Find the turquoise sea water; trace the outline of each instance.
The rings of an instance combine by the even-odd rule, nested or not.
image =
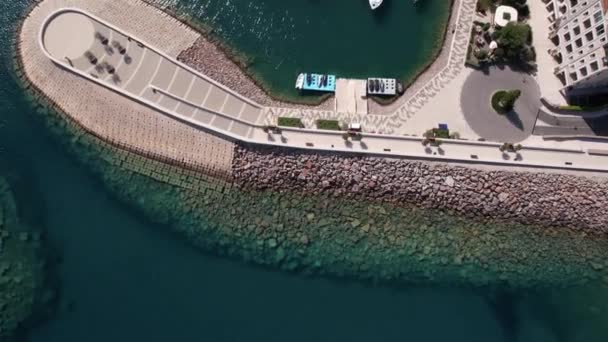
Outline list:
[[[215,35],[254,60],[250,71],[255,74],[272,90],[279,93],[294,94],[295,78],[299,72],[333,73],[341,77],[365,77],[376,76],[409,79],[430,59],[441,37],[449,11],[449,0],[425,0],[414,6],[412,0],[386,0],[377,11],[371,11],[367,0],[234,0],[230,1],[220,0],[195,1],[191,0],[153,0],[162,5],[169,5],[179,13],[185,12],[192,17],[214,28]]]
[[[35,208],[38,223],[47,228],[50,241],[62,255],[59,274],[64,305],[55,319],[31,331],[30,341],[56,341],[286,341],[531,341],[606,341],[608,290],[602,285],[570,289],[546,288],[506,292],[483,288],[473,290],[454,287],[450,282],[427,287],[379,287],[338,279],[321,279],[276,271],[216,257],[212,250],[205,254],[193,248],[176,235],[170,234],[167,226],[154,224],[140,213],[116,199],[110,191],[53,136],[27,102],[23,92],[10,76],[12,62],[8,48],[1,51],[0,87],[0,161],[22,177],[22,184],[28,184],[19,206]],[[0,41],[8,47],[15,18],[23,14],[27,1],[5,1],[0,4]]]

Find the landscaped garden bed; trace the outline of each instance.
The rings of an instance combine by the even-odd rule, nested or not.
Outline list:
[[[318,129],[327,130],[341,131],[342,129],[338,120],[332,120],[320,119],[316,121],[316,125]]]
[[[521,90],[500,90],[493,94],[491,101],[492,108],[499,114],[505,114],[513,110],[515,103],[521,94]]]
[[[511,64],[526,69],[535,69],[536,52],[532,44],[532,34],[531,27],[525,22],[530,14],[526,0],[479,0],[477,8],[479,13],[489,13],[483,21],[475,21],[467,54],[467,64],[474,67],[481,67],[488,64],[497,63]],[[498,6],[506,6],[513,7],[517,12],[517,20],[514,19],[502,27],[495,23],[495,11]]]
[[[305,126],[304,125],[300,118],[283,117],[279,117],[278,120],[278,126],[289,127],[302,128]]]
[[[421,143],[425,146],[429,145],[434,146],[440,146],[442,143],[442,141],[436,139],[459,139],[460,137],[459,133],[455,132],[451,133],[449,129],[445,128],[433,128],[426,131],[423,135],[424,138]]]

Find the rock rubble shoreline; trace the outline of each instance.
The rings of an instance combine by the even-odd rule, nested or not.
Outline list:
[[[447,210],[461,216],[485,219],[495,219],[528,224],[565,228],[596,234],[608,233],[608,216],[605,211],[608,206],[608,181],[580,176],[546,173],[484,170],[438,163],[349,155],[340,155],[241,145],[236,147],[233,164],[233,175],[236,186],[246,189],[259,190],[290,191],[355,199],[376,200],[428,209],[438,209]]]

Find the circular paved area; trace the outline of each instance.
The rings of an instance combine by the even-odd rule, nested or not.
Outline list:
[[[468,125],[481,137],[490,141],[515,143],[523,140],[531,136],[540,106],[540,89],[534,78],[527,74],[513,71],[508,68],[491,67],[486,71],[476,71],[471,74],[464,83],[461,95],[461,108]],[[522,93],[516,103],[513,111],[505,115],[498,115],[491,106],[491,97],[497,90],[505,90],[519,89]]]
[[[49,21],[44,31],[43,40],[44,46],[50,55],[62,61],[66,57],[73,59],[80,57],[94,44],[94,39],[95,31],[94,26],[90,18],[80,13],[69,11],[60,13]]]

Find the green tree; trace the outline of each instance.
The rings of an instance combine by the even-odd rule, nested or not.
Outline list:
[[[504,51],[505,58],[512,61],[521,59],[522,52],[527,48],[527,43],[531,35],[531,29],[529,25],[514,22],[510,22],[503,28],[496,32],[496,39],[499,45]]]

